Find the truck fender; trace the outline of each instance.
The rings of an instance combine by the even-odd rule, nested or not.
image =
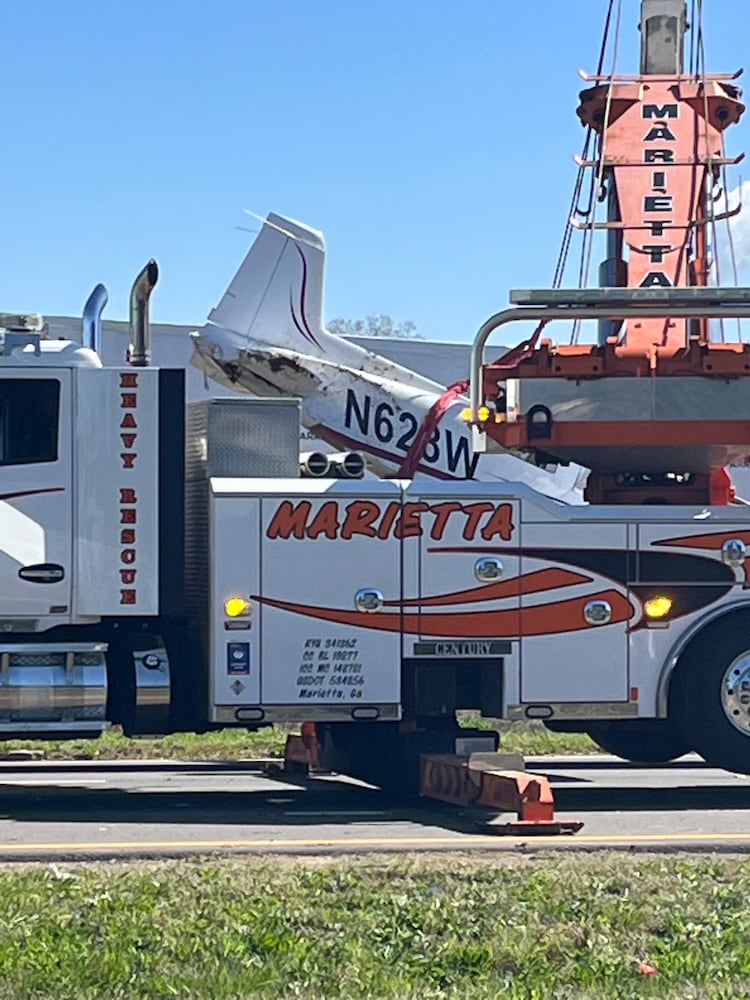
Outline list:
[[[682,655],[695,638],[708,626],[724,618],[735,614],[741,611],[750,612],[750,598],[743,598],[722,605],[708,612],[692,623],[680,636],[671,649],[663,664],[658,683],[656,701],[656,718],[664,718],[668,717],[668,703],[670,683],[675,669]]]

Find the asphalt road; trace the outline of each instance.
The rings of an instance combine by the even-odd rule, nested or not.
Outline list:
[[[0,763],[0,860],[111,858],[127,856],[177,856],[196,852],[329,853],[375,851],[583,849],[722,850],[750,852],[750,778],[713,769],[689,757],[667,768],[636,768],[608,756],[528,759],[526,769],[547,774],[553,784],[559,818],[584,820],[583,831],[568,837],[502,837],[487,832],[484,814],[436,803],[404,807],[371,787],[334,776],[288,779],[265,776],[258,763],[69,762]]]

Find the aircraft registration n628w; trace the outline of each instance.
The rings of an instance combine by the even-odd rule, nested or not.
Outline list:
[[[446,398],[447,387],[327,331],[322,323],[325,247],[322,234],[290,219],[270,213],[218,305],[210,313],[204,327],[193,335],[194,351],[192,364],[226,387],[263,396],[296,396],[302,399],[302,423],[313,434],[336,448],[359,450],[365,455],[369,469],[378,476],[431,477],[447,480],[493,480],[526,483],[545,495],[573,503],[581,503],[586,471],[575,465],[540,468],[512,454],[474,455],[469,432],[460,415],[468,400],[458,392]],[[445,412],[432,421],[437,406]]]

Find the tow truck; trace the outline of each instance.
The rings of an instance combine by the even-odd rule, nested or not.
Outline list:
[[[322,766],[390,788],[413,788],[463,801],[498,762],[469,759],[471,752],[496,750],[496,736],[458,726],[457,713],[470,708],[489,718],[540,720],[551,728],[579,729],[630,761],[668,761],[692,749],[715,765],[750,774],[750,602],[747,578],[750,510],[735,500],[725,467],[750,453],[750,348],[714,340],[710,321],[750,317],[750,289],[711,286],[707,230],[717,220],[712,187],[727,164],[722,133],[743,111],[733,77],[684,70],[685,0],[641,0],[641,72],[625,78],[596,74],[580,98],[579,117],[598,141],[598,155],[581,158],[606,206],[606,221],[573,219],[576,226],[604,227],[607,250],[600,288],[521,290],[478,330],[472,349],[469,420],[477,452],[506,451],[548,463],[577,462],[590,468],[585,505],[567,505],[520,483],[402,479],[370,481],[300,475],[298,400],[241,397],[184,405],[184,373],[150,366],[148,306],[159,272],[153,260],[139,273],[131,293],[131,346],[126,364],[105,369],[97,355],[104,286],[95,288],[84,309],[82,344],[45,339],[42,321],[5,316],[0,371],[0,736],[95,735],[116,724],[128,735],[300,723],[304,752]],[[535,322],[538,331],[496,363],[484,364],[484,347],[493,331],[518,320]],[[598,343],[557,345],[541,336],[549,321],[598,321]],[[520,817],[547,815],[543,786],[512,778]]]

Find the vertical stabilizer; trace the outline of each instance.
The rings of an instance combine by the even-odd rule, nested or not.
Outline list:
[[[208,323],[248,339],[259,340],[269,345],[288,348],[308,354],[323,353],[323,279],[325,244],[322,234],[298,223],[274,214],[270,214],[219,303],[209,314]]]

